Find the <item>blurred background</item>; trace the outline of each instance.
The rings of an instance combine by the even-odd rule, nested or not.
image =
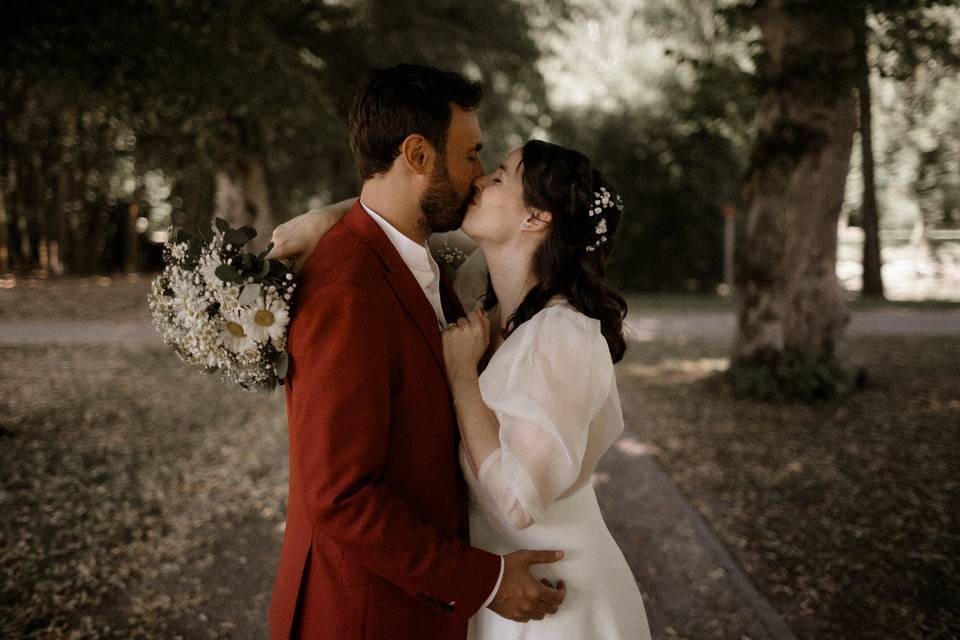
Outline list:
[[[629,211],[616,259],[616,281],[628,290],[715,293],[724,281],[724,207],[743,212],[742,186],[756,133],[758,29],[736,14],[743,4],[728,0],[523,0],[491,3],[342,1],[310,2],[121,1],[105,3],[8,2],[0,80],[2,191],[0,206],[0,273],[64,275],[149,271],[159,267],[159,245],[171,223],[193,225],[217,212],[232,219],[253,218],[264,242],[271,226],[309,208],[359,192],[346,135],[346,109],[366,70],[407,60],[439,65],[485,81],[490,91],[480,115],[485,134],[487,167],[531,136],[577,147],[594,160],[621,191]],[[852,292],[860,288],[864,235],[864,169],[872,174],[867,218],[876,219],[888,298],[960,298],[960,118],[956,44],[960,31],[957,9],[948,3],[891,2],[887,12],[867,12],[866,75],[873,148],[855,142],[840,224],[838,275]]]
[[[428,63],[486,81],[488,92],[480,113],[487,168],[531,136],[572,146],[586,153],[620,191],[627,207],[610,277],[630,302],[628,354],[617,370],[627,429],[593,477],[604,515],[640,583],[654,639],[960,638],[960,366],[960,8],[950,0],[501,0],[127,0],[76,2],[7,0],[0,23],[0,539],[0,638],[263,638],[288,486],[284,394],[248,394],[182,364],[152,328],[145,299],[171,225],[208,225],[215,214],[258,229],[260,246],[283,219],[359,192],[345,129],[348,104],[368,69],[404,62]]]

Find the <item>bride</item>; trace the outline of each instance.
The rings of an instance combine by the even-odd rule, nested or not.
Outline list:
[[[456,279],[467,281],[488,270],[487,291],[479,299],[481,307],[443,333],[444,360],[461,432],[460,462],[471,491],[470,524],[471,545],[501,555],[518,548],[557,548],[565,551],[563,563],[533,566],[537,578],[566,587],[566,598],[557,613],[528,625],[511,621],[483,608],[470,620],[469,637],[473,640],[551,639],[643,640],[650,637],[641,595],[625,559],[603,520],[590,479],[598,460],[622,433],[623,423],[613,364],[622,358],[625,348],[622,326],[626,303],[603,283],[604,267],[622,214],[619,196],[585,156],[569,148],[534,140],[513,151],[492,174],[479,178],[461,229],[480,246],[482,256],[468,258]],[[273,236],[281,249],[270,257],[306,257],[324,231],[347,209],[340,203],[318,215],[310,213],[280,227]],[[457,284],[466,307],[475,301],[462,281]]]

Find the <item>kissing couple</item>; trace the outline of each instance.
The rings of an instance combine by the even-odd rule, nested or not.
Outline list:
[[[590,478],[598,460],[624,430],[613,365],[623,357],[625,301],[604,283],[604,269],[623,211],[615,190],[580,152],[533,139],[512,152],[488,175],[479,158],[483,137],[476,113],[483,87],[456,73],[406,64],[373,72],[354,98],[349,123],[351,147],[363,184],[358,198],[304,214],[276,228],[271,257],[295,259],[299,272],[288,339],[290,366],[285,385],[289,431],[290,479],[285,531],[270,610],[270,637],[318,640],[514,640],[642,640],[650,637],[640,592],[624,557],[603,521]],[[429,251],[431,234],[459,229],[482,251],[461,266],[479,269],[487,291],[461,301]]]

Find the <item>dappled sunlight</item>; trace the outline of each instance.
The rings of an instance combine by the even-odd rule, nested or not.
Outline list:
[[[615,444],[615,448],[622,453],[631,457],[638,457],[648,455],[656,455],[659,449],[654,445],[642,442],[630,436],[626,436],[619,439]]]
[[[710,310],[664,310],[636,312],[630,311],[624,323],[624,332],[627,339],[636,342],[646,343],[667,337],[682,338],[697,336],[723,339],[734,335],[736,328],[736,317],[733,309],[712,309]]]
[[[729,358],[702,358],[682,359],[666,358],[654,364],[634,363],[625,363],[619,367],[620,374],[631,377],[645,379],[655,379],[659,382],[666,383],[681,383],[695,381],[716,372],[725,371],[729,366]]]
[[[605,472],[598,471],[591,474],[591,481],[593,486],[598,486],[609,483],[611,478],[609,473]]]
[[[630,340],[640,342],[650,342],[658,339],[662,331],[663,321],[655,318],[641,318],[629,321],[625,326],[625,335]]]

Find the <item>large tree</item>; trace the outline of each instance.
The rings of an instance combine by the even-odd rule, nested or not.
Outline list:
[[[758,27],[760,36],[757,75],[759,93],[758,130],[746,185],[748,202],[746,239],[740,255],[737,277],[738,325],[731,361],[730,377],[740,391],[763,396],[785,394],[803,397],[825,397],[846,391],[856,379],[845,357],[845,328],[849,320],[845,294],[836,277],[837,222],[844,197],[845,179],[848,173],[854,133],[858,126],[869,125],[869,99],[864,82],[867,14],[871,10],[906,24],[924,14],[920,10],[945,4],[937,0],[857,0],[838,4],[824,0],[755,0],[734,12]],[[906,61],[931,54],[927,41],[946,42],[949,31],[923,35],[906,28],[895,42]],[[861,89],[859,110],[855,89]],[[878,242],[869,249],[879,253]],[[872,267],[879,271],[879,256]]]
[[[857,122],[853,89],[857,75],[856,37],[863,10],[861,2],[834,3],[821,0],[761,0],[748,9],[760,30],[763,45],[757,71],[759,86],[758,130],[747,182],[748,199],[746,241],[740,256],[737,280],[739,302],[738,327],[731,362],[731,375],[742,390],[763,395],[784,390],[801,395],[830,394],[850,381],[842,359],[844,331],[849,318],[844,292],[836,276],[837,225]]]

